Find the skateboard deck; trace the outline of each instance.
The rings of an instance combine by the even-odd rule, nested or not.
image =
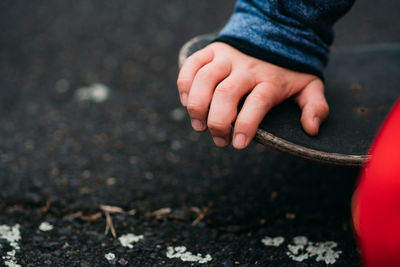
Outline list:
[[[330,164],[352,166],[361,166],[368,158],[369,147],[386,116],[400,95],[400,44],[371,44],[356,46],[338,47],[332,49],[330,61],[325,72],[325,94],[331,110],[328,119],[322,124],[318,135],[314,137],[307,135],[300,124],[301,110],[294,101],[288,100],[277,106],[270,111],[259,126],[255,140],[262,144],[299,157]],[[209,34],[193,38],[182,47],[179,54],[179,65],[181,66],[187,57],[207,45],[214,39],[215,35]]]

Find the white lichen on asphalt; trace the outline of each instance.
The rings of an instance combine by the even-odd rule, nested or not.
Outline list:
[[[0,225],[0,238],[8,241],[11,247],[12,247],[15,249],[20,249],[18,242],[21,238],[20,231],[20,226],[21,225],[17,224],[12,227],[11,227],[7,225]]]
[[[340,251],[334,251],[334,247],[335,249],[337,247],[337,243],[332,241],[327,241],[329,242],[319,242],[312,244],[311,243],[307,249],[307,250],[310,255],[310,257],[316,256],[316,262],[323,261],[327,264],[334,264],[339,257],[342,252]]]
[[[8,241],[9,245],[14,249],[5,253],[7,254],[1,258],[5,261],[2,263],[8,267],[21,267],[21,265],[17,264],[15,256],[17,250],[21,249],[20,248],[18,242],[21,238],[20,230],[20,226],[21,225],[17,224],[12,227],[11,227],[7,225],[0,225],[0,239],[4,239]]]
[[[111,261],[115,260],[116,257],[115,254],[110,252],[110,253],[105,254],[105,258],[109,261]]]
[[[266,246],[280,247],[279,246],[286,240],[283,237],[279,236],[274,238],[267,236],[260,241]]]
[[[6,254],[6,256],[3,256],[4,261],[4,265],[8,267],[21,267],[21,265],[17,264],[15,256],[16,251],[14,250],[10,251],[9,250]]]
[[[186,247],[182,246],[178,246],[176,247],[168,247],[167,250],[166,256],[169,258],[178,258],[183,261],[186,262],[196,262],[200,264],[204,264],[209,262],[213,260],[210,254],[208,254],[204,257],[199,253],[196,255],[188,251]]]
[[[101,83],[94,83],[94,84],[84,87],[78,88],[75,93],[77,100],[82,101],[91,101],[97,103],[101,103],[105,101],[109,98],[110,91],[108,87]]]
[[[288,244],[288,250],[287,254],[292,260],[300,262],[310,258],[315,257],[316,262],[323,261],[327,264],[334,264],[339,257],[342,252],[333,250],[337,247],[337,243],[332,241],[322,242],[310,242],[307,237],[302,236],[298,236],[293,239],[293,244]]]
[[[54,228],[53,225],[49,224],[51,223],[46,222],[42,222],[39,226],[39,230],[44,232],[49,231],[50,231]]]
[[[136,243],[141,240],[145,238],[144,237],[143,235],[134,235],[136,234],[128,233],[130,234],[123,235],[118,239],[123,247],[133,248],[133,243]]]

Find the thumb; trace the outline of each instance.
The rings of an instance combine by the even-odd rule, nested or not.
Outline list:
[[[327,117],[329,113],[329,107],[327,103],[326,99],[324,95],[324,85],[320,79],[315,79],[309,83],[306,87],[297,94],[295,100],[298,104],[302,110],[301,123],[304,129],[309,135],[314,136],[318,134],[319,128],[321,124]]]

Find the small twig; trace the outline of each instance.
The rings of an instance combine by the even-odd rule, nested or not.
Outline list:
[[[202,209],[200,209],[197,207],[191,207],[190,210],[195,213],[197,214],[197,218],[192,222],[192,226],[196,226],[199,222],[203,220],[207,214],[208,210],[208,208],[206,207]]]
[[[51,202],[48,200],[47,200],[44,207],[40,208],[39,211],[43,214],[49,213],[47,212],[49,211],[51,206]]]
[[[63,220],[70,219],[74,219],[82,217],[83,213],[82,211],[80,211],[70,214],[68,214],[63,217]]]
[[[101,212],[99,212],[85,216],[82,215],[80,218],[81,220],[86,221],[94,221],[98,220],[102,216]]]
[[[162,219],[166,217],[172,212],[172,209],[170,208],[164,208],[151,212],[150,216],[155,217],[159,220],[160,219]]]
[[[129,215],[133,215],[136,213],[135,210],[125,211],[121,208],[120,207],[104,205],[100,205],[100,208],[104,213],[106,217],[106,227],[104,235],[105,234],[106,236],[111,229],[112,236],[115,238],[117,237],[115,229],[113,225],[112,219],[110,214],[121,213],[119,214]]]
[[[102,205],[100,205],[100,209],[104,211],[105,212],[109,212],[110,214],[117,213],[123,213],[125,212],[122,208],[114,206]]]
[[[126,216],[131,216],[136,214],[136,210],[132,209],[133,210],[126,211],[122,214]]]
[[[105,211],[106,221],[106,223],[107,227],[106,225],[105,235],[107,235],[109,230],[111,230],[111,232],[114,238],[116,238],[117,237],[110,214],[108,211]]]
[[[107,222],[107,218],[106,221],[106,228],[104,234],[106,236],[107,236],[110,228],[109,224]]]
[[[70,214],[67,215],[63,217],[63,220],[68,219],[80,219],[84,221],[87,221],[92,222],[90,221],[95,221],[101,218],[102,214],[101,212],[97,212],[93,214],[85,215],[84,216],[82,211],[80,211]]]

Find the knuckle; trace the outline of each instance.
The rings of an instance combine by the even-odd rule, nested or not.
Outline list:
[[[177,86],[180,91],[186,91],[189,86],[190,82],[189,80],[181,78],[178,78],[177,81]]]
[[[208,75],[209,77],[209,73],[208,69],[209,69],[208,65],[207,65],[203,67],[197,72],[196,76],[197,76],[201,78],[207,78]]]
[[[270,95],[270,93],[269,93],[265,90],[254,90],[256,91],[252,92],[252,96],[255,100],[259,102],[263,102],[268,99],[269,99]]]
[[[255,118],[253,117],[249,117],[248,115],[242,114],[242,116],[239,116],[237,120],[236,119],[235,128],[238,129],[239,129],[244,132],[248,132],[255,131],[255,130],[258,126],[260,122]]]
[[[225,132],[223,133],[230,131],[231,127],[230,124],[228,124],[225,122],[215,120],[211,120],[209,119],[207,123],[208,128],[212,131],[217,132]]]
[[[199,60],[206,60],[211,56],[212,59],[213,55],[212,50],[208,49],[208,47],[206,47],[204,48],[199,50],[194,53],[185,60],[191,64],[196,62]]]
[[[218,85],[216,89],[216,93],[223,95],[232,95],[235,91],[237,87],[236,85],[231,82],[225,81],[224,82]]]
[[[198,72],[196,76],[201,80],[207,80],[211,79],[211,80],[215,79],[218,75],[217,71],[211,71],[211,67],[208,65],[204,66],[206,67],[201,68]]]
[[[271,92],[268,92],[264,90],[257,90],[259,91],[254,91],[252,94],[253,101],[255,102],[255,105],[265,108],[268,108],[273,106],[273,97],[271,96]]]
[[[257,122],[247,121],[238,120],[235,125],[234,131],[239,133],[243,133],[247,135],[249,138],[253,138],[257,130],[258,126]]]
[[[317,104],[316,108],[318,112],[321,112],[326,114],[329,113],[329,107],[327,103],[320,103],[318,104]]]
[[[255,75],[250,72],[251,71],[245,70],[238,70],[240,71],[235,71],[235,76],[237,77],[237,81],[238,80],[246,81],[246,83],[255,83]]]
[[[187,106],[187,111],[188,109],[189,114],[198,114],[202,113],[203,108],[200,104],[191,102],[189,102]]]
[[[252,121],[244,120],[237,120],[235,127],[235,130],[238,130],[242,132],[247,132],[252,131],[250,130],[254,128],[254,123],[250,122]]]
[[[264,84],[268,86],[269,87],[281,88],[285,88],[287,86],[288,82],[287,80],[282,74],[278,73],[269,73],[267,78],[264,80]]]
[[[200,79],[205,79],[216,80],[226,75],[230,70],[229,64],[225,62],[219,61],[214,61],[206,65],[198,71],[197,75],[198,75]]]
[[[300,123],[303,125],[306,124],[306,123],[308,119],[304,114],[302,114],[300,119]]]

